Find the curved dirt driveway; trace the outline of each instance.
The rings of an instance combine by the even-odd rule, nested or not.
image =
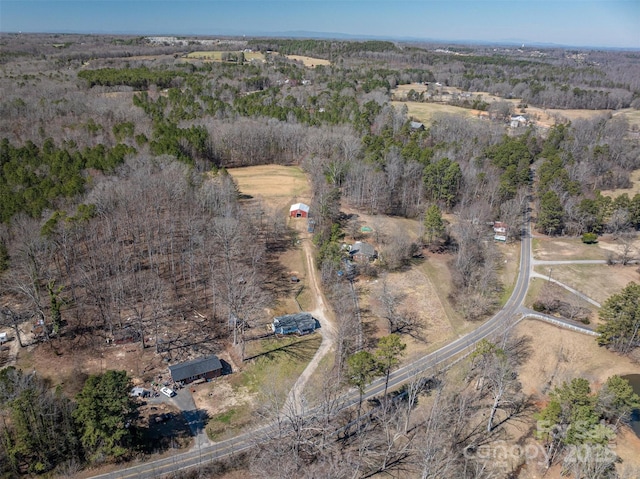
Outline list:
[[[302,412],[303,404],[303,394],[304,388],[309,379],[317,368],[320,362],[333,347],[336,332],[331,313],[327,306],[327,302],[322,291],[319,286],[318,275],[314,259],[313,248],[310,235],[306,234],[301,238],[308,274],[308,284],[314,303],[314,309],[309,311],[320,323],[320,332],[322,336],[322,342],[315,355],[295,383],[289,394],[285,405],[285,409],[292,409],[296,412]]]

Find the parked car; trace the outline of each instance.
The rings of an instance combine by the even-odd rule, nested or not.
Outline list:
[[[176,395],[176,394],[171,388],[164,386],[159,390],[168,397],[170,398]]]

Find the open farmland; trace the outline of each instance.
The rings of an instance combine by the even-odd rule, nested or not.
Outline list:
[[[260,52],[255,52],[225,51],[198,51],[192,52],[186,55],[186,58],[191,59],[205,60],[209,61],[222,62],[225,55],[229,56],[230,55],[236,56],[241,53],[245,54],[244,55],[245,61],[253,61],[251,60],[264,61],[265,59],[264,54]]]
[[[477,117],[480,113],[479,111],[451,105],[438,103],[408,102],[403,102],[395,101],[390,103],[395,107],[400,108],[405,105],[408,107],[408,115],[426,124],[432,123],[438,114],[458,114],[470,118]]]
[[[330,60],[299,55],[286,55],[290,60],[299,61],[303,63],[305,67],[309,67],[313,68],[320,65],[326,66],[331,64]]]
[[[238,185],[241,194],[257,199],[261,199],[271,207],[284,208],[298,201],[308,202],[310,197],[310,185],[300,167],[275,165],[262,165],[249,167],[233,168],[228,170]]]
[[[455,87],[436,86],[413,83],[398,86],[392,93],[395,100],[392,104],[397,107],[407,104],[409,115],[426,123],[433,121],[433,114],[440,113],[461,114],[465,116],[482,116],[486,113],[449,104],[453,98],[459,98],[463,95],[467,95],[466,100],[471,101],[478,99],[489,104],[496,102],[507,102],[511,104],[513,113],[527,115],[536,125],[547,128],[558,122],[573,121],[577,119],[589,119],[599,117],[606,117],[613,114],[614,110],[561,109],[541,108],[532,106],[520,107],[522,99],[507,99],[485,92],[467,92]],[[432,102],[399,101],[406,99],[407,95],[412,90],[418,93],[428,92],[432,95]],[[640,116],[633,110],[627,110],[616,114],[623,114],[629,119],[630,125],[640,124]]]

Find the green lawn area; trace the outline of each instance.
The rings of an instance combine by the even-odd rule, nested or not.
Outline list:
[[[230,376],[229,380],[234,392],[243,392],[257,398],[257,401],[240,403],[221,413],[210,418],[207,427],[207,433],[212,440],[218,440],[235,435],[244,428],[254,424],[256,420],[262,420],[252,404],[262,407],[267,401],[269,397],[277,397],[279,401],[283,402],[291,388],[314,355],[321,342],[322,338],[318,332],[307,336],[289,336],[282,338],[273,337],[249,343],[247,347],[247,363],[243,371]]]

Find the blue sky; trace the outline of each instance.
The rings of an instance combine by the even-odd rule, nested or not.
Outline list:
[[[407,0],[302,0],[292,1],[252,0],[43,0],[0,0],[0,31],[152,34],[201,35],[244,35],[277,34],[300,31],[400,38],[408,37],[449,41],[478,41],[528,43],[551,43],[575,46],[621,47],[640,49],[640,0]]]

